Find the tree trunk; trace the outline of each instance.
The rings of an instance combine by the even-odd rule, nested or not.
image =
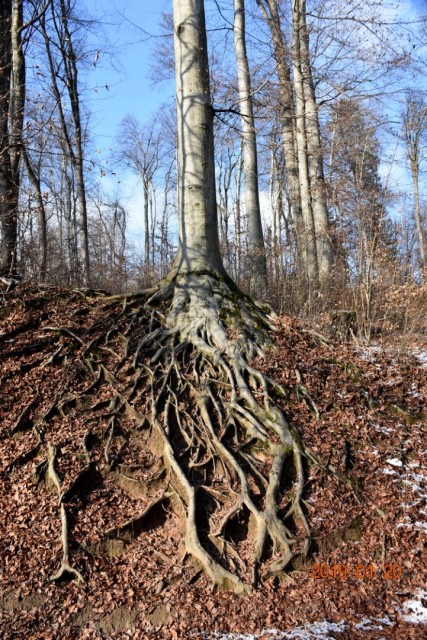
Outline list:
[[[58,79],[59,75],[56,69],[52,52],[52,40],[46,29],[46,23],[44,14],[41,19],[42,32],[45,43],[48,60],[53,92],[57,105],[63,135],[66,145],[69,158],[75,174],[78,202],[79,271],[79,278],[85,286],[90,286],[90,264],[88,230],[86,194],[84,171],[84,150],[83,135],[80,108],[80,99],[78,87],[78,75],[77,60],[73,44],[73,38],[69,30],[67,7],[64,0],[60,0],[60,17],[56,13],[55,2],[51,6],[52,18],[57,38],[56,44],[62,59],[64,76],[63,80],[66,86],[70,103],[73,127],[72,132],[67,120],[64,111],[62,94],[58,85]]]
[[[317,252],[316,233],[312,204],[312,198],[308,160],[308,152],[306,122],[306,108],[300,46],[298,0],[293,0],[292,7],[292,58],[294,81],[296,128],[296,134],[295,138],[297,151],[298,169],[300,184],[302,217],[304,222],[306,262],[310,296],[318,286],[319,274],[319,264]]]
[[[259,294],[267,289],[267,274],[266,257],[261,218],[258,183],[258,169],[256,135],[254,120],[253,106],[249,67],[246,48],[245,29],[245,11],[244,0],[234,0],[234,41],[236,58],[243,145],[243,162],[244,178],[245,208],[247,219],[249,254],[249,268],[251,272],[251,287]]]
[[[0,270],[3,274],[11,274],[16,271],[17,225],[17,214],[19,194],[19,179],[23,118],[25,98],[25,71],[20,32],[22,25],[22,0],[1,0],[0,5],[0,211],[1,225]]]
[[[414,201],[414,211],[415,223],[419,246],[420,260],[421,269],[423,269],[427,266],[426,257],[426,252],[424,235],[421,220],[420,198],[419,191],[419,163],[415,161],[411,161],[411,171],[413,183]]]
[[[150,264],[150,236],[149,213],[149,183],[148,179],[144,173],[141,177],[143,185],[144,199],[144,262],[147,269]]]
[[[61,19],[65,40],[60,42],[60,49],[66,73],[66,85],[68,89],[74,126],[75,148],[74,152],[78,201],[81,264],[83,276],[83,282],[85,286],[90,286],[90,264],[88,231],[87,210],[86,191],[84,173],[84,152],[83,135],[80,108],[80,100],[78,82],[78,71],[76,55],[74,49],[73,38],[69,30],[68,23],[69,18],[68,9],[64,0],[60,0]]]
[[[34,189],[37,202],[39,246],[40,251],[39,268],[39,277],[42,283],[46,280],[47,272],[47,219],[42,192],[40,178],[40,173],[36,174],[26,149],[24,147],[22,151],[27,174]]]
[[[302,118],[301,113],[295,114],[295,101],[300,113],[304,105],[298,98],[302,95],[302,88],[295,86],[295,100],[292,85],[290,68],[287,63],[288,51],[285,41],[278,8],[276,0],[256,0],[261,12],[269,27],[272,38],[278,76],[280,97],[282,134],[286,172],[292,216],[294,221],[298,247],[299,267],[307,279],[310,288],[315,287],[318,279],[317,253],[315,243],[315,235],[308,181],[308,170],[304,154],[305,134],[302,124]]]
[[[242,181],[243,159],[242,147],[240,150],[237,169],[236,184],[235,207],[235,227],[236,257],[236,281],[239,282],[242,280],[244,274],[242,274],[242,230],[241,207],[241,187]]]
[[[403,122],[407,156],[409,161],[413,185],[414,209],[414,213],[416,232],[418,240],[420,259],[420,266],[422,270],[426,268],[427,264],[427,255],[426,240],[422,224],[421,216],[419,186],[420,158],[420,149],[422,140],[426,133],[427,129],[427,108],[423,98],[418,95],[409,93],[406,98],[406,109],[403,115]]]
[[[327,280],[330,274],[332,266],[332,247],[329,230],[329,215],[327,206],[323,164],[323,157],[318,112],[313,81],[309,47],[309,39],[306,20],[306,0],[293,0],[293,45],[294,67],[297,71],[296,78],[298,82],[298,98],[302,103],[300,108],[301,116],[304,120],[306,150],[309,179],[309,189],[314,226],[318,267],[320,282],[324,284]]]
[[[174,41],[176,65],[178,140],[178,193],[179,247],[173,270],[181,273],[208,270],[221,274],[225,273],[220,254],[218,233],[213,142],[213,109],[211,101],[206,40],[204,6],[203,0],[174,0]]]

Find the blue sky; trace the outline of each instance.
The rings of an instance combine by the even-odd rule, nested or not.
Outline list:
[[[117,137],[120,121],[130,112],[142,123],[148,122],[161,104],[174,102],[174,83],[154,83],[151,76],[153,49],[162,13],[171,11],[172,0],[82,0],[90,15],[103,22],[101,44],[98,31],[94,36],[94,61],[96,56],[96,48],[102,47],[96,65],[92,64],[86,80],[88,89],[85,100],[92,114],[90,128],[100,166],[107,170],[101,182],[103,189],[111,194],[117,191],[129,211],[133,228],[142,236],[141,216],[143,197],[139,179],[121,168],[120,179],[111,174],[108,159],[112,148],[117,145]],[[402,184],[409,179],[404,170],[396,166],[390,175],[388,166],[384,165],[384,180]],[[406,11],[403,17],[414,18],[413,10],[426,5],[426,0],[401,0],[400,11]],[[400,161],[405,166],[405,158]],[[394,146],[391,153],[396,153]]]
[[[118,169],[111,164],[111,152],[117,145],[117,137],[121,120],[128,114],[132,114],[142,123],[148,122],[162,104],[174,102],[174,82],[155,83],[151,76],[151,66],[155,37],[159,32],[161,13],[171,11],[171,0],[82,0],[90,17],[102,22],[102,27],[95,30],[93,37],[93,61],[88,71],[81,74],[82,81],[86,86],[84,102],[91,114],[90,119],[91,140],[94,151],[94,159],[98,162],[97,170],[103,192],[114,198],[118,196],[128,211],[128,231],[135,248],[141,252],[144,238],[142,214],[144,198],[140,178],[124,168]]]
[[[142,30],[154,36],[158,33],[161,13],[171,10],[171,0],[90,0],[84,0],[85,5],[91,15],[102,20],[106,43],[105,51],[100,51],[98,59],[87,79],[89,104],[92,114],[91,129],[96,138],[96,147],[103,151],[114,143],[120,121],[127,113],[132,113],[142,122],[147,121],[162,103],[173,100],[174,88],[172,83],[155,84],[150,77],[150,59],[153,54],[154,39],[145,34]],[[102,46],[97,42],[94,46]]]

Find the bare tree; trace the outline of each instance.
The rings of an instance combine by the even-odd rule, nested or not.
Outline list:
[[[22,151],[25,168],[31,184],[34,190],[37,204],[37,211],[39,238],[40,259],[39,260],[39,277],[42,282],[46,280],[47,275],[48,257],[48,244],[47,213],[42,189],[40,165],[42,159],[39,157],[38,167],[34,167],[26,146],[23,146]]]
[[[267,283],[267,268],[260,207],[258,180],[258,163],[256,135],[250,73],[246,47],[245,16],[245,5],[244,0],[234,0],[234,41],[236,57],[239,95],[239,105],[241,117],[243,148],[244,193],[248,232],[249,261],[248,265],[251,272],[250,280],[253,284],[253,289],[258,295],[266,289]]]
[[[155,178],[162,162],[168,154],[166,147],[164,133],[158,119],[146,127],[142,127],[134,116],[128,115],[121,122],[118,140],[119,148],[115,155],[115,160],[120,164],[127,166],[139,176],[142,182],[144,197],[144,260],[146,266],[154,265],[154,245],[152,241],[155,228],[154,212],[155,202]]]
[[[216,194],[213,142],[213,110],[210,97],[209,76],[206,72],[208,68],[204,10],[203,2],[199,0],[185,0],[180,2],[174,1],[175,53],[177,90],[178,184],[179,246],[174,268],[181,273],[207,269],[223,274],[224,270],[220,256],[217,219]]]
[[[0,259],[0,271],[5,275],[14,273],[17,267],[16,262],[17,228],[22,130],[24,113],[25,97],[25,68],[22,50],[21,34],[23,25],[22,0],[3,0],[0,4],[0,208],[1,230]]]
[[[403,117],[403,123],[407,157],[409,162],[412,176],[413,188],[415,225],[418,241],[421,269],[425,269],[427,265],[427,249],[425,232],[421,215],[419,184],[420,167],[420,163],[423,159],[421,154],[422,148],[422,142],[426,140],[427,126],[427,106],[421,96],[418,96],[414,93],[409,93],[406,98],[406,108]]]
[[[45,44],[50,74],[52,91],[55,99],[61,125],[63,138],[69,159],[75,173],[78,198],[78,227],[81,281],[86,286],[90,286],[90,266],[87,205],[86,198],[84,159],[85,134],[81,112],[80,97],[78,55],[75,49],[75,39],[70,27],[74,5],[74,0],[52,0],[50,7],[50,19],[49,26],[45,14],[41,21],[41,29]],[[67,110],[62,89],[64,89],[68,98],[69,114]]]
[[[270,343],[267,330],[271,325],[266,307],[262,309],[240,291],[225,272],[220,254],[215,187],[215,171],[213,137],[213,110],[211,102],[204,7],[204,0],[174,0],[174,39],[175,45],[178,137],[178,195],[179,243],[177,255],[170,272],[151,292],[146,305],[152,306],[154,323],[140,345],[150,358],[135,375],[150,378],[153,392],[146,410],[153,429],[162,444],[169,484],[180,497],[179,503],[185,522],[186,551],[197,558],[214,583],[240,593],[246,593],[252,588],[235,573],[232,562],[226,568],[201,542],[201,529],[198,516],[200,505],[211,495],[217,495],[216,482],[220,482],[223,496],[215,509],[215,520],[221,523],[219,529],[209,535],[210,543],[222,550],[223,558],[230,559],[229,548],[222,543],[224,532],[231,520],[240,513],[248,511],[253,519],[253,585],[258,581],[258,570],[268,538],[281,554],[273,570],[284,569],[292,559],[292,536],[280,518],[277,500],[284,468],[294,468],[296,476],[296,493],[289,494],[289,516],[296,515],[306,530],[305,552],[309,544],[309,527],[300,506],[304,477],[301,445],[270,395],[271,381],[267,381],[261,372],[250,366],[248,361]],[[250,469],[255,463],[255,448],[262,447],[270,461],[262,470],[257,469],[257,491],[262,487],[262,501],[254,496],[247,469],[238,453],[243,445]],[[176,368],[178,353],[183,369]]]
[[[308,195],[305,190],[302,200],[307,200],[306,204],[307,208],[310,200],[315,233],[318,270],[320,281],[326,283],[332,269],[332,246],[329,227],[329,216],[327,204],[323,165],[323,153],[317,105],[313,81],[309,39],[306,17],[306,0],[292,0],[292,50],[297,111],[298,150],[300,161],[300,176],[308,170]],[[302,184],[307,185],[306,178]]]
[[[290,62],[290,49],[285,37],[278,4],[276,0],[257,0],[258,5],[271,33],[274,53],[279,83],[279,115],[281,126],[286,172],[291,210],[291,214],[294,220],[299,252],[299,267],[308,282],[309,291],[314,291],[317,286],[319,276],[314,224],[311,206],[308,168],[307,163],[303,92],[301,74],[298,67],[294,68],[294,77],[292,81]]]

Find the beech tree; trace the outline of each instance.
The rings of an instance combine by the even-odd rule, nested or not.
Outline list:
[[[245,209],[247,219],[249,254],[249,266],[254,290],[258,295],[267,288],[267,268],[261,216],[258,181],[258,161],[255,123],[252,96],[250,73],[246,47],[245,18],[245,5],[244,0],[234,0],[234,39],[236,58],[239,95],[239,106],[241,115],[243,158]]]
[[[256,0],[271,34],[279,84],[279,118],[281,126],[282,139],[289,196],[290,211],[295,227],[299,258],[299,269],[308,285],[309,295],[318,287],[319,269],[314,220],[311,204],[310,181],[307,158],[307,137],[305,129],[305,107],[302,70],[299,63],[299,32],[294,28],[293,57],[293,76],[291,72],[291,65],[288,61],[292,50],[285,37],[278,3],[274,0]]]
[[[422,143],[426,136],[427,130],[427,106],[423,98],[414,94],[407,94],[406,107],[403,120],[404,131],[404,135],[406,146],[406,154],[409,162],[413,184],[414,210],[415,224],[418,242],[421,270],[427,266],[427,244],[426,235],[422,219],[421,210],[419,181],[420,171],[420,164],[422,160]]]
[[[154,230],[155,226],[154,213],[154,202],[155,198],[154,187],[154,180],[162,162],[162,158],[166,153],[164,139],[164,132],[159,126],[159,121],[153,122],[146,128],[142,127],[134,116],[128,114],[122,121],[118,138],[119,148],[115,156],[117,162],[128,167],[139,176],[143,186],[144,202],[144,261],[146,266],[154,265]]]
[[[268,306],[259,307],[238,289],[225,271],[220,253],[216,202],[213,133],[214,112],[211,102],[204,7],[204,0],[173,0],[178,144],[178,185],[179,247],[171,271],[152,292],[146,304],[154,313],[150,331],[142,340],[134,361],[149,356],[137,369],[135,386],[141,378],[151,381],[152,397],[148,399],[146,412],[158,445],[160,440],[167,483],[179,497],[177,505],[184,517],[186,551],[198,559],[214,583],[244,594],[257,584],[259,568],[267,541],[271,541],[275,551],[268,573],[283,571],[297,553],[306,553],[310,543],[310,529],[300,505],[304,479],[302,460],[303,445],[273,400],[273,393],[281,393],[278,386],[249,364],[249,360],[271,344],[267,330],[272,327]],[[252,583],[245,582],[236,570],[236,553],[227,541],[228,529],[247,514],[253,526],[247,530],[253,545]],[[285,499],[286,525],[279,514],[279,491],[285,466],[295,470],[295,483]],[[294,518],[307,534],[296,541],[290,531],[290,523]],[[200,513],[208,502],[212,505],[204,525],[200,525]],[[201,533],[208,534],[209,546]],[[216,559],[218,552],[222,555],[222,563]]]
[[[13,274],[16,270],[17,222],[18,212],[19,186],[22,128],[25,98],[25,70],[22,49],[21,35],[23,23],[21,0],[1,0],[0,5],[0,212],[1,232],[0,255],[0,272],[4,275]]]
[[[77,279],[86,286],[90,286],[90,264],[87,201],[84,162],[85,131],[81,110],[79,79],[78,51],[76,47],[76,38],[72,30],[72,22],[75,3],[71,0],[51,0],[50,5],[49,25],[46,15],[41,16],[41,32],[44,40],[51,82],[51,89],[55,100],[59,118],[64,149],[74,172],[78,199],[78,237],[79,267]]]
[[[319,281],[325,285],[330,274],[332,266],[332,246],[329,231],[329,216],[326,198],[326,191],[324,178],[322,145],[317,105],[312,74],[312,70],[306,14],[306,0],[292,0],[292,53],[296,106],[297,128],[298,135],[297,140],[300,176],[307,172],[305,187],[307,191],[302,192],[302,206],[311,209],[314,227]]]

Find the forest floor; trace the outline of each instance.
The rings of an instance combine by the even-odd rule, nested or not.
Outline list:
[[[254,365],[289,391],[281,409],[322,465],[307,468],[304,509],[314,533],[313,554],[309,560],[295,564],[287,576],[267,579],[250,595],[243,597],[214,589],[192,558],[185,558],[181,517],[165,501],[144,518],[148,492],[144,491],[144,470],[155,465],[154,452],[145,450],[130,405],[127,430],[114,435],[106,386],[101,385],[90,407],[78,402],[91,387],[90,376],[82,363],[85,350],[106,330],[105,319],[121,313],[122,302],[49,287],[22,285],[0,297],[0,639],[170,639],[265,640],[269,638],[330,639],[422,639],[427,633],[426,549],[427,449],[427,339],[402,346],[391,340],[375,347],[325,342],[296,320],[283,316],[276,321],[275,346],[264,359],[257,358]],[[52,581],[63,561],[64,511],[70,552],[67,559],[74,572]],[[125,357],[105,351],[103,358]]]

